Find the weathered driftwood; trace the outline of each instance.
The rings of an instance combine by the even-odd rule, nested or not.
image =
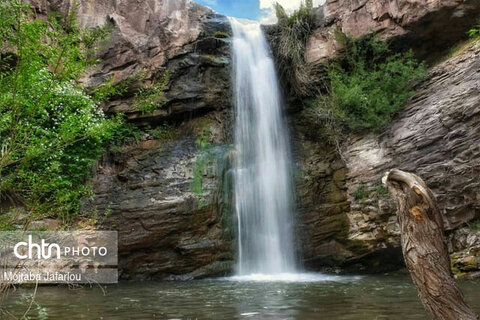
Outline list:
[[[386,180],[387,188],[397,204],[397,215],[401,233],[402,249],[406,265],[417,288],[421,300],[424,306],[434,319],[463,320],[480,319],[467,303],[452,274],[449,257],[443,233],[443,220],[435,199],[434,195],[421,178],[413,174],[395,169],[387,173]]]

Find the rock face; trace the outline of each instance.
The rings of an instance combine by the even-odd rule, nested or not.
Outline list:
[[[477,245],[470,234],[456,232],[458,228],[464,227],[468,230],[468,222],[480,218],[480,186],[478,179],[480,172],[480,104],[480,44],[466,46],[463,51],[432,69],[424,82],[419,85],[418,92],[381,135],[352,136],[347,139],[337,156],[318,156],[323,151],[315,152],[315,156],[303,157],[302,166],[314,165],[313,175],[309,180],[313,185],[323,186],[321,190],[307,191],[307,199],[326,194],[331,196],[314,202],[316,206],[308,206],[312,212],[301,212],[301,223],[311,234],[305,242],[306,264],[314,268],[325,266],[342,266],[346,269],[378,271],[395,267],[395,263],[389,267],[387,263],[398,262],[397,267],[402,263],[399,249],[399,234],[396,224],[395,207],[386,194],[381,179],[388,169],[397,168],[416,173],[424,179],[435,194],[445,219],[445,227],[449,236],[451,252],[465,250],[471,253],[473,263],[478,255],[471,247]],[[346,167],[338,163],[340,157]],[[311,238],[318,243],[310,245]],[[307,185],[305,190],[310,190],[311,186]]]
[[[359,186],[349,186],[349,172],[343,156],[338,149],[325,141],[318,141],[318,136],[312,135],[312,125],[304,123],[300,120],[293,123],[295,133],[293,142],[297,168],[297,227],[299,254],[305,267],[310,270],[321,270],[329,272],[359,272],[372,273],[388,271],[397,269],[403,265],[403,258],[400,246],[394,210],[386,195],[373,193],[369,199],[362,199],[361,203],[354,199]],[[388,239],[383,238],[386,231],[392,233]],[[355,213],[360,215],[361,221],[356,220]],[[298,118],[303,119],[302,114]]]
[[[189,0],[158,0],[145,2],[140,5],[131,1],[100,0],[102,1],[80,1],[76,9],[78,20],[82,26],[93,27],[110,26],[111,32],[106,43],[102,47],[99,54],[100,62],[97,67],[89,71],[83,79],[84,84],[92,88],[111,80],[114,84],[129,83],[127,92],[104,105],[103,109],[109,113],[123,112],[131,120],[141,125],[159,123],[169,119],[190,117],[192,113],[199,113],[226,108],[230,105],[229,70],[230,66],[229,39],[215,38],[215,32],[220,31],[230,33],[230,26],[226,17],[215,14],[209,9]],[[166,69],[170,80],[165,89],[165,104],[161,109],[145,115],[133,105],[135,93],[140,87],[147,87],[161,80]],[[72,0],[36,0],[32,2],[41,18],[53,9],[67,15],[76,6]]]
[[[103,228],[119,230],[119,265],[122,278],[135,279],[188,279],[209,276],[219,276],[228,274],[232,271],[234,250],[232,246],[231,198],[220,191],[230,190],[229,167],[229,149],[221,144],[223,140],[223,119],[217,114],[197,119],[184,124],[175,130],[175,137],[167,140],[146,140],[131,146],[125,146],[122,151],[102,163],[94,180],[94,190],[96,195],[90,205],[100,212],[108,212],[102,223]],[[200,146],[197,140],[199,135],[204,135],[205,142]]]
[[[150,134],[145,133],[140,142],[124,147],[120,151],[108,154],[99,165],[92,183],[95,196],[86,203],[85,208],[100,213],[101,228],[119,230],[119,263],[121,277],[131,279],[187,279],[229,274],[232,269],[234,257],[231,222],[232,214],[231,209],[229,169],[230,120],[231,116],[230,57],[229,38],[217,37],[215,32],[232,33],[227,18],[189,0],[156,0],[141,2],[110,0],[95,1],[79,1],[76,11],[80,25],[88,27],[110,26],[111,32],[99,53],[100,63],[86,74],[82,81],[88,87],[96,87],[108,81],[118,84],[127,84],[126,92],[101,106],[108,114],[123,113],[131,123],[154,128],[168,122],[169,137],[156,139]],[[134,103],[135,95],[138,89],[148,87],[162,80],[167,71],[169,80],[164,90],[165,103],[160,109],[147,113],[138,110]],[[43,19],[52,9],[66,15],[76,6],[73,0],[32,0],[38,16]]]
[[[451,255],[452,267],[453,271],[458,277],[465,278],[480,278],[480,225],[477,221],[476,223],[468,223],[466,227],[460,228],[456,230],[449,235],[450,252],[455,252]]]
[[[348,35],[354,37],[370,33],[376,33],[381,40],[392,42],[393,47],[397,49],[405,49],[412,48],[419,58],[433,61],[458,41],[465,38],[465,32],[475,23],[480,11],[480,2],[476,0],[384,0],[327,0],[325,4],[317,9],[318,27],[308,41],[305,56],[308,62],[318,62],[333,57],[339,53],[341,46],[335,39],[335,30],[339,30]]]
[[[78,16],[83,26],[112,25],[110,40],[100,51],[101,64],[84,77],[83,82],[88,86],[94,87],[112,79],[115,84],[129,82],[128,91],[102,106],[107,113],[125,113],[129,121],[138,125],[155,127],[167,122],[174,127],[167,138],[156,138],[146,133],[140,141],[108,155],[99,165],[93,181],[95,196],[85,206],[101,213],[102,228],[119,230],[119,258],[121,277],[131,279],[188,279],[227,274],[231,272],[235,254],[234,243],[230,162],[231,153],[231,104],[229,39],[215,37],[217,31],[230,32],[228,20],[188,0],[152,0],[139,4],[123,0],[79,1]],[[480,217],[480,184],[477,180],[480,172],[480,105],[480,50],[477,44],[433,68],[415,96],[381,135],[349,136],[341,146],[334,147],[312,135],[312,129],[299,114],[291,115],[293,148],[297,165],[298,241],[299,253],[306,268],[314,270],[330,268],[346,271],[379,272],[398,268],[403,264],[394,207],[380,182],[385,171],[394,167],[420,175],[435,193],[444,213],[450,248],[456,270],[465,274],[479,271],[479,236],[469,224]],[[317,10],[318,27],[308,41],[306,57],[310,62],[324,62],[342,51],[335,39],[335,28],[353,36],[374,32],[398,48],[414,47],[418,56],[431,60],[465,35],[466,30],[480,14],[480,2],[476,0],[361,0],[331,0]],[[165,91],[165,106],[151,113],[143,113],[134,106],[135,91],[161,80],[166,69],[170,75]],[[74,7],[71,0],[31,0],[40,18],[53,9],[66,14]]]

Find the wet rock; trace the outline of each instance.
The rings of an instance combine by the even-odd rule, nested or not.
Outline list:
[[[94,197],[89,205],[102,214],[102,228],[119,230],[119,265],[122,278],[133,279],[185,279],[227,275],[232,269],[234,257],[231,203],[231,199],[218,191],[228,190],[230,170],[228,153],[229,147],[220,145],[214,141],[223,141],[222,123],[212,115],[181,125],[178,137],[168,141],[149,140],[126,148],[120,153],[112,155],[102,163],[94,180]],[[199,133],[208,135],[208,146],[200,146],[197,141]]]
[[[456,276],[463,279],[469,279],[480,278],[480,246],[474,246],[451,255],[452,269]]]

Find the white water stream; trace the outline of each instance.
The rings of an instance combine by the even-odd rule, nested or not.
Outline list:
[[[288,143],[288,130],[283,115],[278,81],[272,57],[265,37],[258,23],[231,19],[233,34],[233,79],[235,91],[235,145],[237,153],[234,180],[235,205],[238,222],[238,263],[237,276],[255,275],[261,278],[267,275],[276,275],[280,278],[290,278],[296,270],[294,257],[292,213],[291,158]]]

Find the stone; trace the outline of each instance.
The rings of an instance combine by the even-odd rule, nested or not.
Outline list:
[[[477,22],[480,11],[480,3],[476,0],[434,0],[430,1],[420,0],[328,0],[324,5],[316,9],[317,24],[318,26],[308,40],[305,55],[306,60],[310,62],[324,62],[340,54],[342,47],[335,38],[335,30],[338,30],[351,37],[357,37],[374,32],[380,40],[389,41],[396,50],[413,49],[418,58],[433,62],[457,42],[466,38],[466,31]]]
[[[57,220],[53,219],[41,219],[43,220],[38,220],[32,221],[29,225],[29,229],[32,230],[56,230],[60,228],[61,224]]]
[[[415,173],[423,178],[436,195],[449,235],[449,252],[462,252],[480,244],[478,234],[464,226],[471,221],[480,218],[480,202],[478,177],[480,173],[480,149],[477,143],[480,139],[480,86],[480,43],[468,45],[458,54],[431,69],[426,78],[419,86],[417,93],[398,114],[382,134],[348,135],[339,150],[307,134],[312,126],[301,121],[293,123],[295,137],[293,141],[297,164],[309,178],[297,181],[298,199],[298,225],[303,257],[306,267],[316,270],[326,267],[341,267],[343,271],[370,272],[401,268],[403,264],[400,247],[399,230],[396,222],[395,207],[387,195],[378,191],[386,171],[396,168]],[[345,168],[327,172],[325,165],[337,166],[340,160]],[[361,183],[364,197],[357,200],[355,194]],[[473,262],[470,258],[460,263]],[[478,271],[473,268],[471,273]]]
[[[197,144],[197,136],[205,133],[212,150],[228,150],[231,97],[230,82],[230,40],[214,38],[217,30],[231,35],[229,20],[192,1],[184,0],[157,0],[146,2],[135,2],[123,0],[101,0],[97,1],[80,1],[76,10],[80,26],[87,27],[110,26],[112,30],[106,42],[100,48],[98,65],[87,72],[81,80],[86,87],[93,88],[113,78],[113,84],[128,83],[127,92],[100,106],[107,114],[124,113],[129,122],[142,126],[155,126],[167,122],[178,127],[179,136],[167,141],[158,141],[147,135],[140,142],[123,147],[122,151],[106,155],[92,180],[95,196],[85,203],[84,210],[99,212],[99,228],[119,230],[119,266],[121,279],[187,279],[229,274],[232,270],[234,250],[232,243],[230,200],[218,191],[228,183],[228,162],[221,157],[221,151],[204,161],[206,151]],[[165,105],[151,113],[145,113],[135,108],[135,91],[161,80],[165,70],[169,71],[169,80],[165,90]],[[73,10],[73,2],[61,0],[31,0],[40,20],[53,10],[66,15]],[[202,190],[192,191],[194,175],[200,176]],[[198,162],[207,163],[200,169]]]
[[[231,273],[234,259],[233,233],[231,220],[232,216],[230,198],[219,195],[218,191],[222,187],[228,188],[228,150],[217,144],[203,148],[196,143],[196,136],[191,133],[206,130],[220,136],[224,131],[213,128],[223,125],[211,118],[198,118],[182,125],[179,129],[178,137],[170,141],[149,140],[132,146],[115,155],[100,165],[93,182],[95,197],[86,205],[86,209],[93,208],[100,213],[101,229],[119,230],[119,266],[121,279],[187,279],[211,276],[224,276]],[[201,191],[194,191],[193,186],[194,175],[199,175],[201,187]],[[216,148],[221,148],[215,155],[203,160],[207,153]],[[209,137],[209,143],[223,140],[222,136]],[[199,161],[205,163],[199,170]]]
[[[113,78],[113,84],[129,83],[127,92],[102,106],[107,113],[124,113],[131,121],[141,125],[188,118],[193,113],[201,113],[228,108],[231,100],[230,85],[230,59],[229,39],[213,39],[216,31],[231,33],[229,21],[226,17],[213,13],[210,9],[188,0],[156,0],[139,4],[131,1],[102,0],[100,1],[80,1],[77,8],[77,17],[82,27],[99,27],[107,25],[111,26],[112,30],[106,42],[101,47],[98,56],[100,63],[84,75],[81,80],[87,87],[96,87]],[[160,110],[145,114],[133,105],[136,90],[161,80],[164,70],[168,70],[170,80],[165,90],[166,103]],[[59,0],[36,0],[31,2],[39,14],[39,18],[44,18],[49,11],[56,10],[67,16],[73,9],[72,2]]]

